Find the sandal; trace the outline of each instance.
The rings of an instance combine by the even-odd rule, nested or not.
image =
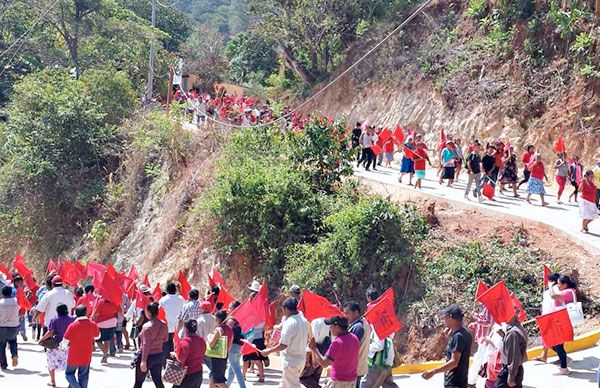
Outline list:
[[[262,383],[266,382],[265,381],[265,379],[264,375],[260,375],[259,377],[258,375],[258,379],[257,382]]]

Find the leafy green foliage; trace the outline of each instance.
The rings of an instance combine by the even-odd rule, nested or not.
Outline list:
[[[184,0],[177,4],[181,10],[189,15],[189,17],[201,26],[209,28],[226,37],[232,36],[247,30],[250,18],[247,12],[247,0]]]
[[[96,105],[98,113],[102,115],[108,123],[115,125],[120,124],[126,117],[130,116],[133,110],[138,104],[133,86],[126,72],[122,71],[116,72],[110,70],[88,69],[82,76],[80,80],[82,85],[83,91],[90,100]]]
[[[185,64],[185,71],[195,74],[202,80],[203,86],[207,89],[212,88],[213,84],[221,81],[226,75],[228,66],[227,59],[223,54],[225,47],[223,39],[220,35],[213,30],[207,27],[199,26],[192,32],[182,48],[182,51],[186,59]]]
[[[554,23],[559,30],[561,38],[566,39],[571,39],[579,33],[579,21],[585,18],[589,17],[589,13],[583,8],[577,8],[577,0],[571,9],[563,9],[560,4],[560,2],[556,0],[552,0],[550,12],[548,14],[548,20]]]
[[[477,18],[481,18],[485,14],[487,7],[487,0],[469,0],[468,9],[467,7],[466,15],[472,17]]]
[[[273,73],[277,68],[277,61],[276,54],[272,47],[272,42],[268,42],[258,35],[250,32],[245,32],[237,35],[227,42],[225,49],[225,54],[229,61],[229,68],[231,80],[237,83],[242,83],[249,84],[253,81],[263,84],[266,77]]]
[[[350,204],[325,218],[323,228],[325,232],[315,244],[303,244],[291,246],[287,251],[286,280],[288,284],[301,284],[324,295],[328,295],[334,292],[344,301],[362,296],[370,285],[380,286],[398,284],[398,277],[402,270],[412,263],[414,247],[428,231],[424,218],[412,208],[400,208],[388,200],[358,197]]]

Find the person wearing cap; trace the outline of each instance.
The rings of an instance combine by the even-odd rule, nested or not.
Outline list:
[[[325,323],[330,326],[332,336],[335,337],[324,356],[318,349],[314,338],[309,342],[309,346],[317,362],[324,368],[331,367],[330,374],[331,381],[327,386],[334,388],[355,388],[357,377],[357,371],[359,359],[360,343],[359,339],[353,334],[348,331],[348,318],[341,316],[336,316],[325,320]]]
[[[243,356],[243,375],[245,376],[248,370],[252,365],[258,369],[258,382],[265,382],[264,372],[264,368],[269,366],[270,363],[269,358],[261,354],[255,353]],[[264,329],[265,325],[264,322],[251,329],[249,333],[246,333],[246,339],[251,342],[260,350],[266,349],[264,334]],[[262,286],[260,282],[254,279],[248,287],[251,292],[249,299],[251,301],[256,297]]]
[[[596,199],[595,203],[597,208],[600,210],[600,159],[597,159],[596,162],[595,166],[591,169],[594,175],[594,181],[596,188]]]
[[[421,374],[424,379],[430,379],[436,374],[444,372],[444,388],[466,388],[468,384],[469,359],[472,342],[472,334],[463,326],[463,319],[464,315],[461,308],[457,305],[451,305],[442,311],[444,323],[447,329],[443,332],[450,338],[446,350],[446,363],[439,367]]]
[[[44,294],[44,295],[33,310],[35,316],[40,313],[45,313],[44,320],[44,334],[46,333],[50,324],[50,321],[58,316],[56,308],[61,304],[65,304],[70,312],[75,306],[75,301],[71,292],[63,288],[63,282],[61,277],[56,275],[52,279],[52,289]]]
[[[523,388],[522,384],[524,376],[524,370],[523,365],[527,360],[527,343],[528,341],[526,331],[519,321],[520,310],[518,306],[514,304],[515,314],[509,323],[508,328],[504,337],[501,354],[502,369],[498,376],[495,387],[498,388]]]
[[[362,377],[366,375],[369,371],[368,365],[369,353],[369,348],[371,336],[371,327],[366,323],[362,317],[362,314],[360,306],[356,301],[349,301],[344,304],[343,311],[349,323],[348,331],[353,334],[359,339],[360,343],[359,355],[357,371],[356,388],[360,387]]]
[[[298,300],[299,301],[301,297],[301,287],[298,285],[292,285],[290,289],[290,297],[292,297]]]
[[[201,315],[197,319],[198,324],[198,328],[197,332],[199,336],[200,336],[206,340],[207,336],[214,331],[217,326],[216,318],[212,314],[213,308],[213,304],[209,301],[202,301],[200,304]]]
[[[448,180],[447,187],[452,187],[454,180],[455,176],[457,155],[455,151],[455,143],[451,140],[446,141],[446,147],[442,151],[440,155],[442,167],[442,172],[440,176],[439,184],[442,185],[444,180]]]
[[[306,346],[308,339],[308,322],[298,311],[298,300],[291,298],[287,298],[282,305],[284,314],[286,319],[282,324],[281,336],[277,345],[261,351],[261,354],[266,357],[271,353],[280,352],[282,364],[282,378],[279,387],[284,388],[297,388],[301,387],[300,378],[300,374],[304,368],[306,356]]]

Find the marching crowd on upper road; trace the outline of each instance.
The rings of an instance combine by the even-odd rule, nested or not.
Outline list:
[[[402,327],[396,315],[393,288],[381,293],[371,286],[367,291],[365,304],[357,300],[335,305],[323,297],[296,285],[291,286],[287,295],[270,303],[266,281],[248,284],[249,298],[239,301],[229,293],[223,278],[215,268],[207,275],[209,286],[203,298],[198,289],[192,288],[181,272],[177,276],[178,283],[168,282],[163,289],[159,283],[151,290],[147,275],[141,283],[134,265],[126,275],[110,265],[50,260],[44,285],[38,286],[23,257],[17,254],[12,271],[1,265],[2,295],[0,302],[0,368],[6,372],[9,366],[4,347],[9,344],[12,368],[19,364],[17,335],[28,341],[27,322],[31,330],[31,337],[46,354],[50,386],[56,386],[56,372],[61,371],[72,388],[88,387],[94,347],[103,355],[100,363],[110,366],[110,358],[132,348],[133,387],[142,387],[149,374],[155,386],[159,388],[170,382],[175,387],[199,388],[202,384],[205,367],[210,371],[210,386],[226,388],[235,381],[243,388],[249,373],[256,374],[258,384],[265,382],[265,370],[273,353],[280,353],[282,372],[279,387],[321,388],[323,370],[329,368],[328,387],[345,388],[396,387],[391,371],[399,364],[393,337]],[[475,298],[481,308],[465,320],[466,312],[457,305],[452,305],[440,312],[448,339],[445,364],[422,374],[428,380],[438,373],[444,373],[444,388],[473,388],[479,377],[485,378],[486,387],[522,387],[524,372],[523,364],[527,359],[527,332],[523,325],[527,317],[521,304],[502,281],[490,287],[479,281]],[[582,325],[584,318],[575,283],[568,276],[551,273],[545,266],[544,279],[546,284],[540,316],[536,317],[545,348],[552,348],[559,356],[559,374],[570,374],[564,343],[573,340],[573,326]],[[473,340],[478,344],[471,367],[469,362]],[[547,362],[547,351],[538,360]]]

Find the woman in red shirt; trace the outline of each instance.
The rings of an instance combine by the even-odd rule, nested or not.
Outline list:
[[[592,221],[599,218],[598,210],[595,204],[597,191],[597,188],[594,182],[594,173],[591,169],[586,172],[579,186],[579,191],[581,194],[579,205],[580,216],[582,219],[582,232],[589,233],[588,225]]]
[[[181,365],[188,368],[186,375],[181,384],[172,388],[200,388],[203,379],[202,370],[202,366],[206,349],[206,344],[203,338],[197,335],[197,321],[191,318],[185,322],[184,327],[185,336],[176,347],[176,352],[171,354]]]
[[[549,181],[545,173],[545,168],[540,155],[536,154],[532,159],[530,163],[527,168],[530,172],[530,177],[527,190],[527,196],[526,201],[531,204],[530,200],[531,194],[536,194],[540,195],[542,206],[547,206],[548,204],[544,199],[545,192],[543,180]]]
[[[415,151],[413,152],[414,156],[414,164],[415,174],[417,179],[415,183],[415,189],[422,189],[422,180],[425,179],[426,165],[426,160],[431,167],[431,162],[427,154],[426,149],[425,143],[420,142],[417,143]]]

